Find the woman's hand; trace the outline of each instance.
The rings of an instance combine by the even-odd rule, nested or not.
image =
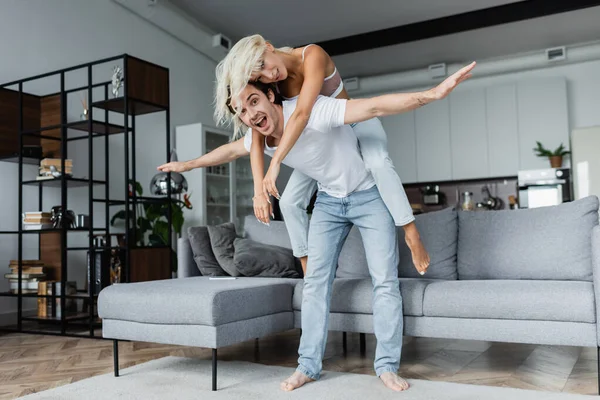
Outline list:
[[[158,166],[157,169],[163,172],[177,172],[179,173],[188,171],[188,169],[185,162],[171,162]]]
[[[272,161],[266,174],[263,180],[263,188],[266,196],[271,195],[280,200],[280,196],[276,186],[276,182],[278,175],[280,171],[280,164]]]
[[[270,216],[273,217],[273,212],[272,205],[269,200],[269,197],[262,194],[253,197],[254,212],[256,217],[260,222],[264,224],[269,225],[270,220]]]

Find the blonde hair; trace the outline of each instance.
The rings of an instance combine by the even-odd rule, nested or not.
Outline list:
[[[252,73],[260,71],[268,41],[258,34],[242,38],[232,48],[224,59],[220,61],[216,68],[216,82],[214,98],[215,104],[214,118],[218,125],[228,125],[233,123],[234,127],[233,139],[238,139],[244,134],[243,129],[247,128],[240,119],[237,110],[235,110],[235,115],[232,114],[230,105],[233,99],[238,99],[241,93],[251,79]],[[289,53],[293,50],[291,47],[283,47],[276,50],[279,51]]]

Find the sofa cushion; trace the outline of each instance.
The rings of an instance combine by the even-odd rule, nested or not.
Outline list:
[[[331,301],[330,312],[339,313],[373,314],[373,286],[370,279],[350,279],[340,278],[334,280]],[[423,316],[423,311],[422,305],[424,292],[427,285],[433,281],[422,279],[400,279],[400,287],[402,298],[404,315],[417,316]],[[300,312],[302,303],[302,294],[304,281],[298,282],[294,291],[293,304],[293,309]]]
[[[456,318],[531,320],[595,323],[595,302],[592,282],[562,281],[504,280],[472,280],[470,281],[440,281],[431,283],[426,287],[423,304],[423,316]]]
[[[591,196],[586,198],[556,206],[530,209],[476,212],[459,212],[458,271],[459,279],[530,279],[553,280],[592,280],[591,249],[591,234],[593,226],[598,225],[598,197]]]
[[[216,259],[223,270],[229,275],[234,277],[241,276],[240,272],[235,268],[234,261],[234,241],[237,235],[234,223],[226,223],[218,226],[207,226],[210,238],[211,246]]]
[[[302,269],[300,263],[293,255],[292,250],[281,247],[258,242],[245,238],[236,238],[234,242],[234,258],[233,258],[235,269],[245,276],[249,277],[254,276],[269,277],[292,278],[300,278]]]
[[[189,227],[188,230],[188,237],[194,260],[202,275],[207,276],[226,276],[227,274],[220,266],[214,255],[211,245],[207,226]]]
[[[452,208],[447,208],[442,210],[418,215],[415,216],[415,224],[418,230],[424,246],[430,256],[430,264],[425,276],[430,279],[435,279],[456,280],[458,276],[457,271],[458,213]],[[420,278],[421,276],[413,265],[411,253],[405,241],[404,229],[398,227],[399,251],[399,276],[409,278]]]
[[[174,279],[111,285],[102,290],[99,296],[98,309],[100,318],[131,321],[143,323],[217,326],[233,322],[292,310],[292,292],[296,280],[291,280],[272,278],[240,278],[228,280],[213,280],[208,277],[194,277],[183,279]]]
[[[255,241],[261,243],[282,247],[288,249],[292,249],[291,244],[285,223],[282,221],[271,221],[269,226],[267,226],[258,221],[254,215],[246,217],[244,221],[244,237]]]

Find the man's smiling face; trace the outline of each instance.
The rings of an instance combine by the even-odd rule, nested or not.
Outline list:
[[[274,102],[275,97],[272,91],[268,91],[268,96],[252,84],[248,84],[241,94],[239,100],[232,103],[232,107],[239,110],[239,117],[245,125],[253,129],[265,136],[271,136],[283,127],[278,127],[282,116],[281,108],[276,106]]]

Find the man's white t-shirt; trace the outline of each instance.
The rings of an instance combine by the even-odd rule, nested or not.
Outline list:
[[[376,185],[372,176],[367,170],[360,154],[357,137],[349,125],[344,125],[344,117],[347,100],[318,96],[313,108],[307,125],[296,143],[283,161],[284,164],[296,169],[317,181],[319,189],[334,197],[345,197],[354,192],[368,189]],[[297,99],[283,101],[284,127],[297,106]],[[252,132],[250,128],[245,135],[244,146],[250,152],[252,141]],[[265,142],[265,153],[272,157],[278,147],[269,147]]]

